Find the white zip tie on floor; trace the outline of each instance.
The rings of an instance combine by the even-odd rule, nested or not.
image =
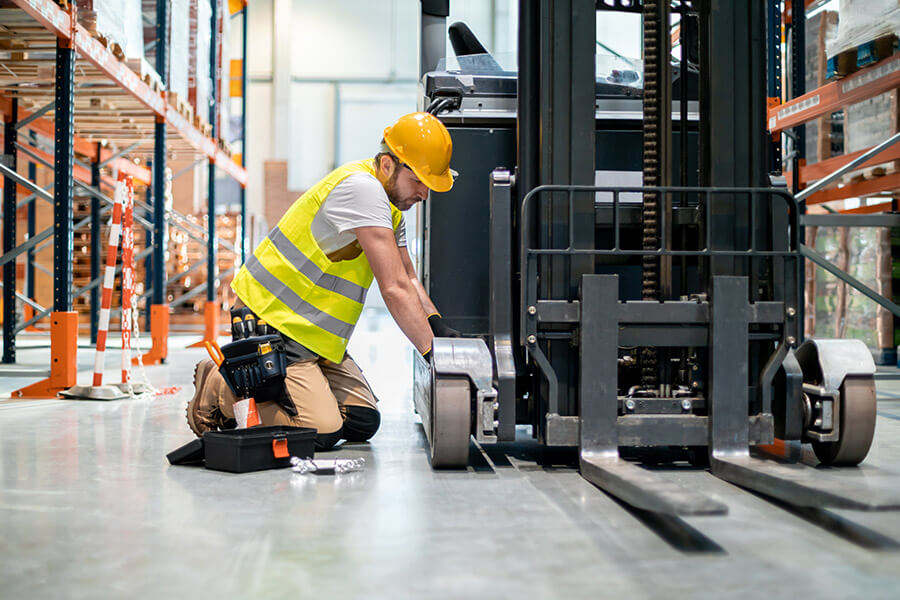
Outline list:
[[[145,369],[142,359],[143,352],[141,346],[140,341],[139,320],[137,307],[133,305],[132,311],[133,337],[135,350],[137,351],[138,372],[140,375],[140,381],[145,387],[144,393],[149,393],[153,395],[159,394],[160,390],[156,389],[150,382]],[[134,394],[132,385],[130,395],[135,398],[139,394]]]

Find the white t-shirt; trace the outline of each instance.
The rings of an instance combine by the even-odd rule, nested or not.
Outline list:
[[[393,230],[390,201],[381,183],[373,176],[367,173],[354,173],[337,184],[323,202],[322,206],[313,219],[311,231],[319,246],[327,256],[357,241],[357,237],[352,230],[358,227],[370,226],[385,227]],[[395,232],[395,238],[399,247],[407,247],[405,221],[401,215],[400,223]]]

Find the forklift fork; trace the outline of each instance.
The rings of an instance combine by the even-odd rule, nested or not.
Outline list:
[[[748,301],[748,281],[745,277],[713,276],[709,324],[709,338],[711,363],[709,415],[706,419],[710,463],[713,476],[799,507],[825,507],[879,510],[900,508],[900,497],[891,485],[892,478],[871,468],[814,469],[802,464],[786,464],[750,455],[750,444],[768,440],[750,434],[753,417],[749,417],[748,366],[749,325],[754,311]],[[726,514],[727,506],[625,460],[619,456],[619,423],[617,395],[616,349],[619,332],[618,276],[586,275],[582,278],[580,382],[580,463],[582,475],[595,485],[637,508],[676,515]],[[664,425],[655,423],[657,439],[665,440]],[[656,416],[657,421],[669,418],[680,422],[691,416]],[[790,352],[779,354],[790,361],[794,355]]]

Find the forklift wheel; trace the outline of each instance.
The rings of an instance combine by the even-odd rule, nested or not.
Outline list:
[[[468,465],[471,415],[471,398],[469,381],[466,377],[436,376],[434,380],[434,390],[432,410],[431,460],[433,468],[464,468]]]
[[[876,418],[876,395],[874,377],[847,377],[841,386],[840,439],[835,442],[812,442],[814,452],[822,464],[834,466],[855,466],[864,460],[870,448],[874,434]]]

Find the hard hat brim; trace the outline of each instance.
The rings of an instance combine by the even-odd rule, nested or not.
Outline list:
[[[424,185],[434,192],[447,192],[452,188],[454,181],[453,175],[449,167],[444,173],[437,175],[424,175],[414,168],[412,168],[413,172]]]

